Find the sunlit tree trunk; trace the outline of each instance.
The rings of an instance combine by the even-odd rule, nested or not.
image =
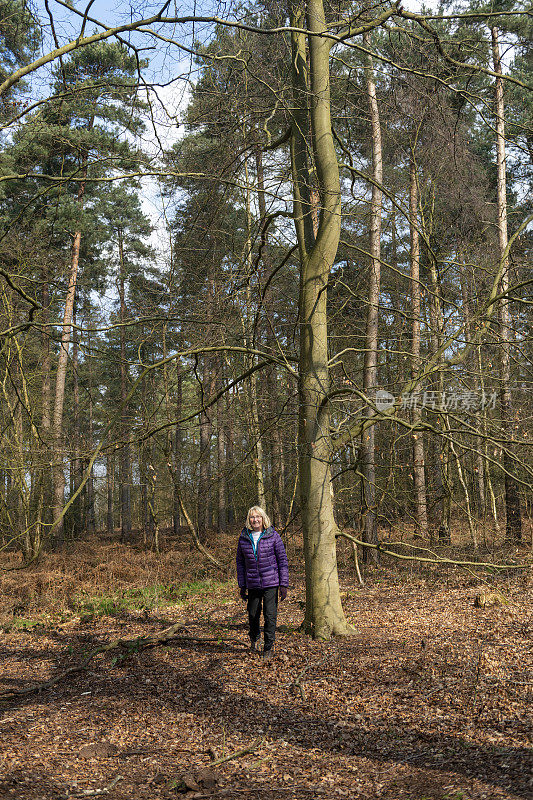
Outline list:
[[[53,457],[51,438],[51,361],[50,338],[50,300],[48,267],[43,268],[41,297],[42,301],[41,319],[42,323],[41,344],[42,384],[42,412],[41,423],[42,427],[43,457],[41,485],[42,509],[40,528],[40,536],[44,538],[49,532],[52,519],[50,512],[52,507],[52,475],[51,468]]]
[[[178,537],[180,530],[180,518],[179,489],[181,480],[182,466],[182,456],[183,438],[182,427],[180,421],[182,414],[182,385],[183,381],[182,376],[181,365],[178,360],[176,368],[176,391],[175,410],[177,423],[174,427],[172,444],[173,484],[173,534]]]
[[[420,339],[421,335],[420,325],[421,315],[420,267],[420,253],[418,223],[418,188],[415,159],[411,156],[410,165],[410,233],[411,299],[412,330],[411,353],[411,373],[413,380],[417,378],[421,366],[420,351],[421,343]],[[424,439],[421,430],[413,433],[413,466],[415,497],[415,510],[416,528],[419,535],[425,538],[428,534]],[[418,425],[421,421],[422,411],[417,405],[413,411],[413,424]]]
[[[216,411],[217,417],[217,469],[218,473],[217,488],[217,524],[218,532],[222,533],[226,531],[227,527],[226,497],[226,459],[225,436],[223,413],[224,412],[222,397],[217,403]],[[222,388],[223,381],[222,366],[222,359],[219,358],[217,371],[218,375],[218,390]]]
[[[122,229],[118,229],[119,266],[118,284],[119,298],[120,344],[120,360],[121,420],[120,433],[121,443],[119,469],[121,524],[121,542],[131,535],[132,524],[131,511],[131,463],[129,417],[129,411],[127,402],[128,386],[128,370],[126,348],[125,322],[126,316],[125,291],[125,266]]]
[[[283,515],[284,464],[280,424],[274,423],[270,433],[271,455],[271,475],[272,517],[276,524],[280,525]],[[271,309],[274,299],[272,289],[272,285],[269,281],[272,271],[268,239],[268,232],[265,230],[261,238],[263,268],[263,281],[266,288],[263,295],[263,313],[266,318],[265,333],[265,338],[267,346],[272,352],[275,348],[275,337]],[[255,150],[256,156],[256,169],[260,223],[262,231],[267,217],[264,177],[263,157],[262,148],[258,145]],[[275,368],[269,368],[267,372],[268,402],[271,414],[274,419],[277,413],[278,383]]]
[[[501,375],[500,402],[502,431],[505,442],[503,450],[503,460],[505,491],[506,523],[506,539],[520,544],[522,537],[521,512],[520,496],[517,484],[513,476],[514,462],[511,452],[513,448],[514,431],[510,389],[511,373],[511,320],[508,294],[510,285],[508,247],[507,205],[506,192],[506,163],[503,83],[501,77],[496,77],[494,86],[495,92],[497,163],[497,221],[500,261],[503,271],[500,287],[502,296],[499,308],[500,334],[500,366]],[[501,62],[497,28],[493,27],[491,31],[494,72],[501,74]]]
[[[364,394],[375,403],[378,372],[378,337],[380,289],[382,190],[383,170],[380,120],[373,71],[372,59],[368,57],[365,70],[366,74],[367,97],[370,111],[372,148],[372,174],[373,178],[370,223],[369,247],[370,257],[363,379]],[[371,425],[363,431],[361,439],[361,466],[363,477],[363,485],[362,489],[364,526],[363,537],[366,542],[377,543],[378,539],[376,498],[376,480],[375,425]],[[368,405],[364,412],[367,417],[374,417],[375,411]],[[367,556],[377,561],[377,551],[371,550]],[[366,33],[363,37],[364,47],[369,48],[369,37]]]
[[[91,352],[91,338],[89,332],[88,337],[88,385],[89,392],[88,403],[88,433],[87,442],[89,454],[92,450],[94,441],[94,428],[93,373],[93,360]],[[96,514],[94,484],[94,471],[92,465],[87,481],[86,527],[88,532],[93,532],[96,528]]]
[[[305,627],[317,638],[326,639],[333,634],[347,634],[350,629],[342,609],[338,580],[335,539],[338,530],[334,519],[330,466],[332,453],[330,431],[327,310],[327,282],[336,254],[340,236],[341,204],[339,170],[331,131],[329,60],[330,40],[317,36],[309,36],[309,74],[306,62],[306,35],[293,30],[292,35],[292,78],[294,93],[294,107],[291,140],[291,158],[294,202],[294,218],[299,247],[300,274],[299,313],[300,337],[299,377],[299,456],[300,490],[306,572],[306,608]],[[316,237],[313,230],[307,143],[303,132],[309,131],[309,114],[311,119],[314,156],[321,197],[320,221]],[[319,34],[327,29],[321,0],[309,0],[307,7],[307,28]],[[296,28],[304,28],[306,19],[303,3],[294,2],[291,8],[291,25]]]
[[[72,385],[73,435],[70,482],[71,486],[71,496],[76,492],[81,482],[81,467],[80,444],[81,439],[79,379],[78,375],[79,365],[79,337],[77,328],[76,305],[73,312],[73,322],[72,375]],[[78,536],[82,529],[82,498],[79,494],[70,508],[70,514],[72,521],[71,528],[73,535]]]
[[[257,375],[255,371],[248,379],[249,411],[252,467],[255,477],[257,502],[261,508],[265,508],[266,504],[263,445],[258,408],[258,388]],[[243,319],[245,346],[250,348],[254,346],[253,337],[253,331],[254,311],[252,301],[251,283],[253,266],[252,259],[252,223],[250,183],[248,163],[246,159],[245,166],[246,194],[245,198],[246,216],[246,237],[244,247],[244,256],[248,277],[246,288],[246,307]],[[248,361],[250,367],[254,365],[255,357],[250,354]]]
[[[106,461],[106,489],[107,499],[106,522],[106,529],[109,534],[114,534],[114,505],[113,501],[114,487],[114,468],[114,452],[107,454]]]
[[[52,435],[54,455],[53,472],[53,535],[60,542],[63,538],[63,516],[65,484],[63,442],[63,412],[65,396],[65,387],[74,303],[76,294],[81,238],[81,231],[76,231],[73,238],[71,262],[69,274],[69,280],[63,318],[55,388],[55,397],[52,424]],[[78,203],[82,202],[84,187],[82,183],[78,193]]]

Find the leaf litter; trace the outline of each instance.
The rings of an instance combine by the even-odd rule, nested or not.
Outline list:
[[[20,628],[5,626],[0,667],[0,692],[40,682],[79,663],[91,649],[121,637],[150,637],[179,621],[179,634],[166,644],[113,659],[113,652],[98,654],[84,672],[74,673],[43,692],[0,702],[1,767],[0,797],[6,800],[45,800],[102,796],[120,800],[168,798],[349,798],[396,800],[508,800],[533,798],[531,627],[533,605],[529,584],[521,577],[500,579],[498,587],[510,601],[504,606],[475,609],[476,581],[463,576],[429,577],[384,567],[369,571],[366,587],[356,590],[351,572],[341,572],[345,610],[356,631],[352,637],[317,643],[298,632],[304,597],[303,576],[299,575],[279,613],[275,659],[265,664],[249,650],[244,609],[232,580],[214,584],[211,591],[178,604],[136,612],[126,611],[85,621],[74,613],[62,622]]]

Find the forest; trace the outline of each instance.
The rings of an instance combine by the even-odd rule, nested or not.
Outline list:
[[[531,797],[530,653],[533,484],[532,311],[533,9],[521,0],[453,0],[427,6],[413,2],[306,0],[190,4],[47,0],[0,0],[0,620],[6,639],[0,678],[0,717],[11,750],[0,785],[6,798],[207,796],[400,798],[448,800]],[[260,670],[257,686],[247,686],[245,613],[234,576],[238,536],[253,505],[266,509],[288,552],[291,579],[287,601],[281,604],[276,666]],[[60,781],[67,741],[78,751],[84,729],[92,747],[105,747],[64,766],[70,781]],[[16,742],[32,718],[42,739],[37,759]],[[158,740],[177,689],[184,700],[168,742]],[[166,687],[161,709],[143,695],[152,681]],[[88,770],[83,758],[105,759]],[[427,697],[443,708],[427,712]]]

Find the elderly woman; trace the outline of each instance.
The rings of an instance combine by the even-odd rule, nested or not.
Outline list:
[[[272,657],[275,638],[278,600],[278,590],[281,600],[286,600],[289,578],[287,555],[281,538],[271,525],[268,517],[263,509],[254,505],[248,512],[245,526],[242,531],[238,542],[237,553],[237,577],[241,598],[248,601],[247,607],[249,619],[249,634],[253,653],[259,651],[261,609],[264,616],[264,640],[263,657],[266,661]]]

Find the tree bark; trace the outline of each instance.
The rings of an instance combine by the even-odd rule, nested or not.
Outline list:
[[[372,60],[368,57],[365,69],[368,101],[371,121],[372,156],[372,173],[373,177],[369,241],[370,258],[363,380],[363,388],[365,396],[375,403],[378,372],[378,336],[380,285],[382,192],[381,188],[383,177],[381,130],[374,78]],[[361,439],[361,468],[363,476],[362,496],[363,502],[362,515],[364,519],[363,540],[374,544],[378,543],[376,491],[375,437],[376,425],[371,425],[363,431]],[[377,561],[377,551],[372,549],[368,555],[365,548],[364,557]],[[367,418],[375,416],[375,412],[371,406],[367,406],[364,413]],[[364,47],[369,48],[369,37],[366,33],[363,37]]]
[[[181,513],[179,499],[179,489],[181,480],[183,436],[180,420],[182,415],[182,376],[181,365],[178,360],[176,368],[176,395],[175,410],[177,423],[174,427],[172,446],[172,454],[173,470],[172,474],[173,482],[173,534],[177,537],[180,532],[180,517]]]
[[[113,502],[114,486],[114,452],[112,453],[108,453],[106,460],[106,478],[107,500],[106,525],[107,531],[110,535],[114,533],[114,506]]]
[[[119,312],[120,330],[120,384],[121,394],[120,398],[122,411],[120,431],[121,445],[119,468],[121,523],[121,541],[125,541],[131,534],[132,525],[131,508],[131,465],[129,415],[128,405],[126,401],[128,392],[128,372],[125,331],[126,308],[125,299],[125,265],[122,230],[118,229],[119,264],[118,287],[120,308]]]
[[[421,366],[420,351],[421,344],[420,335],[421,303],[420,278],[420,254],[418,224],[418,189],[415,160],[411,156],[410,165],[410,240],[411,252],[410,256],[411,276],[411,303],[412,325],[411,358],[411,373],[413,380],[417,378]],[[422,431],[413,433],[413,465],[415,497],[415,510],[416,528],[419,535],[426,538],[428,534],[424,441]],[[422,413],[418,405],[413,412],[413,424],[418,425],[421,421]]]
[[[217,494],[217,525],[219,533],[224,533],[227,529],[226,496],[226,458],[223,413],[223,401],[221,397],[217,403],[217,465],[218,471]],[[222,385],[222,359],[219,359],[218,367],[217,371],[219,380],[219,390]]]
[[[300,489],[306,572],[306,615],[304,624],[315,638],[326,639],[333,634],[345,634],[350,631],[341,604],[337,568],[335,537],[338,529],[334,520],[330,465],[332,452],[330,430],[327,310],[327,282],[336,254],[340,236],[341,195],[339,174],[331,127],[329,64],[330,40],[317,36],[309,36],[309,76],[307,71],[305,34],[293,31],[291,35],[292,51],[292,80],[294,92],[294,108],[291,138],[291,156],[295,226],[298,239],[300,267],[299,317],[300,333],[299,384],[299,455]],[[310,129],[307,99],[309,97],[314,157],[321,194],[320,220],[316,238],[313,229],[307,144],[303,134]],[[322,0],[309,0],[307,7],[307,27],[314,33],[324,33],[326,25]],[[304,4],[295,1],[291,8],[291,25],[297,28],[305,27]]]
[[[500,286],[502,297],[500,301],[499,312],[501,346],[500,365],[501,376],[500,405],[502,432],[505,443],[503,450],[506,518],[506,538],[515,543],[521,543],[522,537],[521,510],[520,496],[517,484],[512,474],[514,463],[512,455],[514,432],[510,385],[511,377],[511,320],[508,294],[510,285],[508,247],[507,205],[506,192],[506,163],[503,83],[501,77],[496,77],[494,86],[495,94],[497,162],[497,221],[500,263],[503,268],[503,272]],[[497,28],[492,26],[491,31],[494,72],[501,74],[501,62]]]
[[[80,451],[81,430],[80,423],[80,400],[78,371],[79,365],[79,352],[78,335],[75,304],[73,312],[73,331],[72,336],[73,340],[72,357],[72,383],[73,387],[72,398],[73,422],[73,435],[71,465],[71,496],[76,492],[81,482],[82,473]],[[78,536],[82,529],[82,498],[80,493],[70,508],[71,530],[73,536]]]
[[[55,388],[55,396],[52,426],[52,436],[54,456],[53,471],[53,517],[52,534],[56,540],[61,541],[64,537],[63,515],[65,483],[62,434],[63,430],[63,413],[65,394],[65,387],[72,321],[76,290],[81,239],[81,231],[76,231],[73,239],[71,261],[68,286],[63,317],[62,329]],[[81,205],[85,188],[83,182],[78,192],[78,201]]]
[[[264,179],[263,154],[259,144],[256,148],[256,167],[259,215],[262,234],[261,239],[263,270],[263,282],[268,285],[262,296],[263,313],[267,320],[265,328],[265,335],[267,347],[273,352],[276,346],[273,322],[270,312],[273,298],[273,287],[269,282],[272,272],[272,266],[268,244],[268,234],[264,227],[267,217]],[[283,516],[284,500],[283,496],[284,484],[284,469],[282,440],[280,426],[276,420],[273,425],[270,435],[271,453],[271,502],[272,518],[279,527]],[[267,372],[268,402],[272,417],[277,416],[278,385],[275,368],[269,368]]]
[[[40,491],[42,507],[40,520],[36,523],[39,527],[39,539],[45,539],[49,531],[52,518],[50,513],[52,506],[52,471],[53,453],[51,439],[51,361],[50,308],[49,275],[47,266],[42,269],[42,281],[41,298],[42,302],[41,319],[42,329],[41,340],[42,344],[41,357],[42,381],[42,414],[41,418],[42,434],[42,470]]]

